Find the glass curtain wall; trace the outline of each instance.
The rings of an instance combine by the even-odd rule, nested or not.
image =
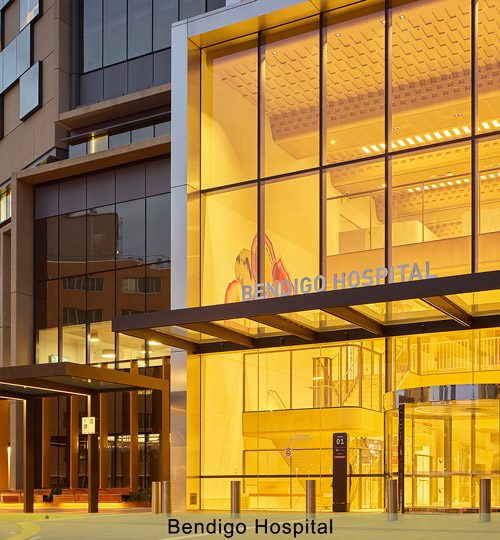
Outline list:
[[[111,317],[167,309],[170,302],[170,203],[169,160],[161,159],[38,187],[35,193],[35,305],[36,357],[38,363],[72,362],[97,364],[139,360],[139,365],[146,365],[147,359],[165,356],[167,347],[112,333]]]
[[[242,285],[269,280],[294,279],[322,272],[331,288],[335,274],[390,265],[429,265],[431,275],[446,276],[497,268],[500,260],[495,249],[491,248],[500,229],[496,224],[495,178],[500,169],[495,150],[500,124],[495,105],[500,86],[494,37],[500,30],[497,4],[489,0],[479,0],[473,13],[470,0],[437,0],[418,2],[394,1],[390,10],[380,1],[350,4],[316,16],[201,50],[201,200],[231,199],[243,208],[238,190],[245,188],[245,204],[252,215],[250,227],[247,218],[232,219],[233,227],[213,229],[214,212],[240,212],[230,204],[210,213],[202,202],[201,237],[201,305],[239,300]],[[276,231],[273,222],[291,220],[282,233]],[[409,279],[409,272],[397,271],[394,280]],[[231,244],[222,258],[218,246],[222,246]],[[213,260],[223,261],[213,271]]]
[[[302,347],[188,357],[188,392],[188,489],[191,493],[189,509],[224,510],[229,505],[228,482],[236,477],[242,481],[242,508],[250,510],[303,510],[305,502],[305,484],[308,477],[318,481],[318,509],[331,510],[332,498],[332,433],[345,430],[349,435],[349,502],[352,510],[370,510],[384,508],[383,477],[384,472],[382,392],[384,376],[384,340],[368,340],[357,342],[330,344],[319,347]]]

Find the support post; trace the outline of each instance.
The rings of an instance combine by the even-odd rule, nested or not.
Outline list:
[[[151,509],[153,514],[159,514],[160,512],[160,482],[158,481],[153,481],[152,484],[152,505]]]
[[[52,398],[42,398],[42,422],[41,459],[42,463],[41,480],[41,488],[49,488],[51,484],[50,479],[50,452],[51,448],[50,444],[51,440],[51,407],[54,402]]]
[[[131,492],[135,492],[138,491],[139,485],[139,457],[138,434],[138,391],[131,391],[129,394],[129,403],[130,443],[130,460],[129,465],[130,487]],[[131,361],[131,374],[138,375],[138,365],[137,361]]]
[[[316,481],[309,478],[306,482],[306,513],[307,517],[314,517],[316,514]]]
[[[99,433],[99,484],[100,488],[108,488],[108,431],[109,433],[108,424],[108,394],[100,394]]]
[[[172,512],[171,495],[171,484],[169,480],[163,480],[162,483],[161,493],[162,495],[162,511],[164,515],[170,514]]]
[[[387,508],[388,516],[388,520],[391,521],[398,520],[398,481],[395,479],[389,479],[387,483],[388,497],[388,504]]]
[[[79,423],[79,396],[71,396],[69,400],[69,409],[70,407],[69,415],[70,419],[69,426],[69,486],[71,489],[75,489],[79,487],[78,483],[79,477],[79,432],[80,428]]]
[[[10,430],[10,405],[8,400],[0,400],[0,416],[3,420],[0,424],[0,490],[5,490],[10,489],[9,480],[9,452]]]
[[[160,453],[159,466],[160,480],[162,481],[171,479],[170,473],[170,383],[169,386],[169,390],[161,390],[161,412],[159,425],[160,445]],[[170,382],[170,358],[163,358],[163,379]]]
[[[241,481],[231,481],[231,518],[239,518],[241,511]]]
[[[24,401],[23,430],[24,428],[24,463],[23,486],[24,498],[23,496],[24,513],[33,513],[34,509],[34,487],[35,465],[35,400],[32,398]]]
[[[99,428],[100,424],[99,419],[100,407],[99,394],[95,393],[88,397],[88,416],[95,416],[95,427],[96,433],[87,436],[88,460],[87,470],[88,480],[88,513],[98,513],[98,507],[99,473]]]
[[[482,478],[480,481],[480,509],[479,507],[480,521],[481,523],[490,522],[491,520],[491,479]]]

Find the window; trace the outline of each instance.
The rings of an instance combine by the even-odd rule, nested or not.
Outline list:
[[[126,0],[105,0],[103,4],[103,64],[106,66],[125,60],[127,56],[127,51],[126,47],[127,39],[127,4]]]
[[[336,10],[327,16],[327,38],[325,74],[326,80],[326,96],[324,115],[326,127],[326,136],[324,142],[324,159],[326,163],[331,163],[363,157],[369,152],[382,152],[385,138],[385,120],[384,116],[385,98],[385,38],[384,25],[380,23],[384,18],[384,2],[377,2],[367,7],[360,7],[352,14],[352,5],[345,9],[351,11],[352,15],[348,18],[342,17],[342,10]],[[376,151],[372,146],[378,146]]]
[[[470,111],[471,43],[471,2],[467,0],[440,1],[424,0],[417,2],[398,1],[393,3],[392,60],[392,148],[405,148],[464,137],[470,133],[471,125]]]
[[[173,23],[178,20],[178,0],[153,0],[153,50],[159,50],[170,46],[171,42],[171,33],[170,29]]]
[[[202,138],[202,188],[215,187],[257,178],[257,39],[253,36],[227,45],[211,47],[203,50],[202,63],[202,99],[203,119],[201,128]]]
[[[20,0],[20,31],[40,14],[40,0]]]
[[[86,0],[83,4],[83,71],[86,72],[97,68],[102,67],[102,0]]]
[[[122,292],[127,293],[162,293],[161,278],[159,277],[131,277],[131,278],[125,276],[122,280]]]
[[[102,292],[104,285],[104,278],[87,277],[77,277],[73,278],[63,278],[63,286],[64,290],[85,290],[93,292]]]
[[[133,58],[151,52],[152,48],[152,34],[151,30],[152,16],[152,0],[134,0],[133,4],[129,6],[127,22],[128,26],[128,58]]]
[[[306,24],[281,26],[277,29],[265,32],[263,36],[264,41],[263,52],[265,67],[263,74],[264,94],[262,103],[264,118],[261,128],[264,147],[261,176],[273,176],[308,169],[319,165],[319,34],[318,19],[314,17]]]
[[[11,218],[11,186],[9,182],[0,187],[0,224],[5,221]]]
[[[430,152],[411,153],[393,160],[392,227],[393,265],[411,265],[417,262],[422,269],[429,262],[431,273],[438,276],[452,275],[471,272],[471,185],[470,180],[471,154],[469,146],[450,145]],[[401,276],[396,275],[395,280],[400,280]]]
[[[202,201],[202,305],[242,301],[242,285],[253,285],[258,275],[256,250],[257,246],[257,186],[253,186],[230,190],[224,190],[204,195]]]
[[[20,119],[24,120],[31,114],[41,107],[41,81],[42,65],[40,61],[28,69],[20,78],[20,97],[19,101],[20,113]]]

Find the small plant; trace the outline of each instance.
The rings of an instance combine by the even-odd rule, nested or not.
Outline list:
[[[149,488],[146,488],[139,490],[136,492],[131,492],[127,500],[130,502],[140,502],[151,503],[151,489]]]

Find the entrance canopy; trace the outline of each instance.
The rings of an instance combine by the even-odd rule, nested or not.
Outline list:
[[[365,287],[247,301],[235,303],[165,311],[117,317],[113,319],[113,331],[183,349],[195,355],[212,352],[351,340],[439,331],[500,326],[500,271],[479,273]]]
[[[86,365],[71,363],[57,363],[53,364],[34,364],[0,368],[0,398],[15,399],[25,399],[69,394],[87,396],[104,392],[142,390],[153,390],[168,391],[168,383],[164,380],[128,372],[101,368]]]

